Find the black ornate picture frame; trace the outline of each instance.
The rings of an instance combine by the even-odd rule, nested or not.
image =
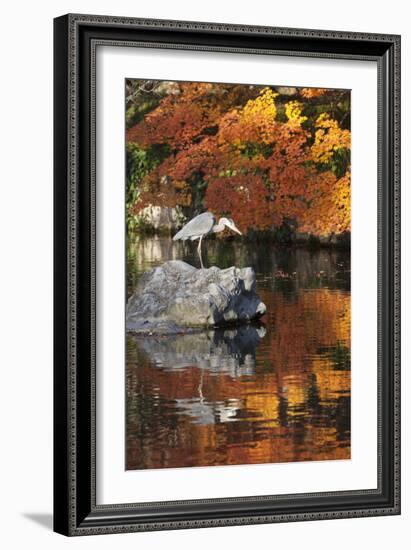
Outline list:
[[[54,271],[55,296],[54,371],[54,530],[67,536],[204,527],[400,514],[400,36],[373,34],[128,18],[70,14],[54,19]],[[96,49],[100,45],[150,47],[207,51],[374,61],[378,67],[378,248],[378,427],[378,488],[327,493],[294,494],[149,503],[137,504],[96,505],[96,260],[96,162],[95,135]]]

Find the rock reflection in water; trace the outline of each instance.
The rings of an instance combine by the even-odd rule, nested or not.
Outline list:
[[[232,328],[228,330],[212,330],[188,334],[146,338],[134,337],[136,346],[157,367],[169,372],[178,369],[187,369],[194,366],[215,375],[225,374],[231,377],[252,376],[255,372],[255,356],[256,348],[266,332],[264,325],[247,325]],[[241,409],[241,399],[228,399],[224,401],[209,402],[203,395],[203,372],[200,378],[196,393],[192,397],[176,399],[176,412],[187,415],[193,419],[193,423],[203,425],[236,420],[236,413]]]
[[[217,330],[201,331],[188,334],[179,334],[167,336],[134,337],[137,346],[157,367],[173,371],[180,368],[186,368],[194,366],[218,374],[225,373],[234,377],[254,374],[255,368],[255,356],[256,348],[266,332],[263,325],[246,325],[224,330]]]

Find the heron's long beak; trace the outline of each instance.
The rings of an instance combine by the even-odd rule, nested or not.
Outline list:
[[[243,234],[241,232],[233,223],[232,226],[230,226],[231,229],[241,235]]]

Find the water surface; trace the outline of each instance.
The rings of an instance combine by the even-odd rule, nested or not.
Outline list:
[[[209,240],[204,242],[203,257],[205,265],[254,267],[257,278],[257,291],[268,309],[261,324],[223,330],[201,331],[195,334],[161,337],[142,337],[127,335],[126,371],[127,377],[126,427],[127,431],[126,469],[133,469],[288,462],[308,460],[350,459],[350,252],[324,249],[313,251],[302,248],[279,248],[267,243],[245,244],[236,240]],[[170,259],[180,259],[198,266],[195,243],[176,243],[166,237],[129,238],[127,253],[127,295],[131,294],[139,278],[145,271]]]

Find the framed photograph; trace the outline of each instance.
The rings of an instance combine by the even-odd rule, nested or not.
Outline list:
[[[69,14],[54,20],[55,202],[54,530],[66,536],[400,514],[400,36]]]

